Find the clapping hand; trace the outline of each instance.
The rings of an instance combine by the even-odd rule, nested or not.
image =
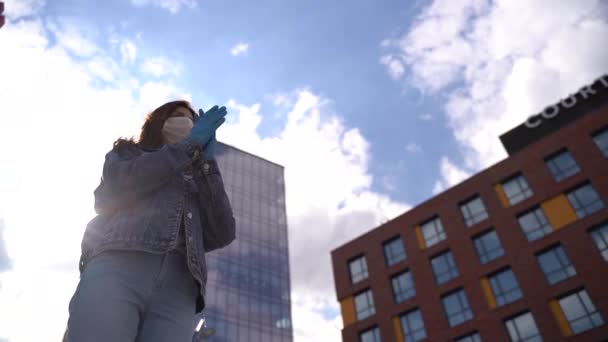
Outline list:
[[[199,109],[198,115],[194,115],[194,126],[191,131],[190,136],[196,140],[203,148],[203,158],[207,160],[214,158],[215,150],[217,143],[215,131],[225,122],[225,117],[227,112],[225,107],[214,106],[206,112],[201,109]]]

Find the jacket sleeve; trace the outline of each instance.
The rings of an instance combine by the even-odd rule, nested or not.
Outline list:
[[[132,152],[119,153],[112,151],[106,154],[101,183],[95,192],[95,209],[97,213],[101,213],[114,210],[118,206],[127,206],[133,203],[137,197],[155,190],[170,180],[173,175],[180,172],[192,164],[192,157],[199,147],[195,142],[186,139],[179,143],[165,145],[157,151],[132,153]]]
[[[198,145],[192,141],[186,139],[181,142],[176,144],[167,144],[158,150],[151,152],[143,152],[137,155],[131,155],[123,156],[111,151],[106,156],[103,173],[103,177],[106,183],[112,187],[128,191],[147,192],[155,189],[170,179],[170,177],[183,170],[192,163],[192,156]]]
[[[206,252],[225,247],[235,240],[236,236],[236,224],[230,203],[227,195],[219,168],[215,160],[198,160],[195,164],[195,180],[199,189],[199,202],[201,214],[206,216],[207,220],[202,221],[208,224],[203,227],[203,241]]]

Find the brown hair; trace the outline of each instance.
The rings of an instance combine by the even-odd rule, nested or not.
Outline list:
[[[114,150],[119,153],[130,147],[139,147],[145,149],[156,149],[162,147],[163,143],[162,132],[162,128],[165,122],[175,111],[179,107],[186,107],[194,116],[196,115],[189,102],[184,100],[178,100],[166,103],[156,109],[147,115],[141,130],[140,136],[137,142],[132,138],[128,139],[124,138],[120,138],[114,142]]]

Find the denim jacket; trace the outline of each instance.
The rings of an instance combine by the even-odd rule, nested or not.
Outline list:
[[[165,146],[159,149],[151,151],[132,146],[119,153],[113,150],[106,155],[101,182],[95,192],[95,210],[97,214],[88,224],[84,234],[79,268],[81,273],[91,258],[106,250],[134,250],[163,254],[176,247],[180,225],[184,226],[188,268],[201,287],[197,304],[197,313],[205,307],[205,292],[207,276],[205,253],[226,246],[235,239],[235,221],[216,160],[202,160],[199,145],[187,138],[179,143]],[[187,178],[184,174],[185,170],[192,170],[192,176]]]

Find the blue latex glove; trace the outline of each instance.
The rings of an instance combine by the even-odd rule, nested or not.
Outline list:
[[[194,115],[194,125],[189,134],[188,137],[194,140],[199,144],[203,146],[207,145],[211,138],[215,136],[216,129],[224,123],[227,112],[225,107],[214,106],[205,113],[202,109],[199,109],[199,116]]]
[[[203,148],[203,159],[208,160],[214,159],[215,155],[215,150],[217,143],[215,132],[209,141]]]

